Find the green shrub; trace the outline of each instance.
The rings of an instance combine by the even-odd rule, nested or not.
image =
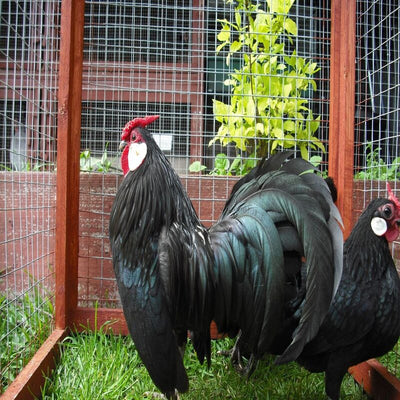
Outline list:
[[[226,62],[229,66],[231,57],[241,57],[242,67],[236,70],[224,84],[231,87],[231,94],[229,104],[215,99],[213,107],[215,119],[221,124],[215,136],[209,143],[219,142],[224,146],[234,144],[238,158],[228,172],[238,174],[245,174],[255,165],[256,160],[280,149],[299,147],[303,159],[308,159],[309,151],[318,149],[325,151],[323,144],[316,136],[320,121],[320,117],[315,118],[308,104],[306,94],[311,90],[316,90],[316,83],[312,76],[319,70],[316,63],[298,56],[294,50],[288,55],[286,49],[287,42],[292,42],[292,38],[297,35],[297,27],[295,21],[287,16],[295,0],[267,0],[268,12],[262,10],[259,4],[253,4],[251,0],[238,0],[235,9],[235,21],[220,20],[222,27],[217,38],[221,42],[217,49],[217,54],[223,49],[228,49]],[[246,155],[247,161],[241,155]]]

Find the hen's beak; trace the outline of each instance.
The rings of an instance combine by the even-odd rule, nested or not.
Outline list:
[[[127,142],[125,141],[121,141],[119,147],[120,150],[122,151],[124,149],[127,144]]]

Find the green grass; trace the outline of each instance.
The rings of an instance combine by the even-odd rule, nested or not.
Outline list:
[[[379,362],[388,369],[388,371],[395,375],[399,376],[400,372],[400,340],[389,353],[379,358],[378,359]]]
[[[18,298],[9,299],[4,295],[0,294],[0,393],[2,393],[15,378],[46,339],[51,331],[51,324],[53,317],[53,307],[51,302],[48,298],[44,298],[40,295],[38,290],[34,290],[33,293],[22,295]]]
[[[105,328],[95,333],[78,334],[66,338],[61,345],[61,359],[52,376],[47,378],[42,394],[43,400],[57,399],[70,400],[93,400],[97,399],[116,400],[142,400],[147,392],[157,391],[141,361],[130,338],[105,334]],[[323,374],[311,374],[294,363],[283,366],[273,366],[273,357],[261,363],[249,381],[238,375],[227,358],[217,354],[218,350],[231,348],[233,341],[221,340],[212,343],[212,364],[210,369],[198,363],[191,345],[186,348],[185,365],[189,376],[190,384],[189,392],[181,396],[181,400],[216,399],[268,399],[325,400]],[[356,400],[367,399],[362,389],[347,375],[342,385],[342,399]]]

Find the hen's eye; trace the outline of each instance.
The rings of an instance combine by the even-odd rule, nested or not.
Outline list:
[[[383,211],[384,217],[386,218],[390,218],[392,215],[392,209],[388,206],[386,206]]]

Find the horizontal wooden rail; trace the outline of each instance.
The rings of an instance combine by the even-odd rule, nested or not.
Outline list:
[[[115,334],[127,335],[129,334],[126,322],[122,310],[120,309],[98,308],[99,309],[91,308],[84,308],[78,307],[74,312],[72,320],[72,324],[71,328],[79,332],[88,330],[95,331],[103,327],[107,324],[107,329],[111,332]]]
[[[1,397],[1,400],[24,400],[36,397],[40,397],[41,392],[41,388],[43,384],[45,375],[48,376],[55,366],[55,362],[59,355],[59,343],[66,335],[66,330],[62,329],[55,329],[29,362],[23,369]]]
[[[72,325],[78,331],[83,331],[88,329],[93,331],[107,324],[107,329],[108,329],[115,334],[128,335],[129,333],[122,309],[117,309],[101,308],[97,309],[91,308],[77,308],[74,313]],[[212,322],[210,328],[211,339],[219,339],[224,336],[218,332],[215,322]]]
[[[350,368],[349,371],[353,377],[364,389],[369,396],[375,400],[400,400],[400,382],[398,378],[393,375],[381,364],[376,359],[372,359]]]

